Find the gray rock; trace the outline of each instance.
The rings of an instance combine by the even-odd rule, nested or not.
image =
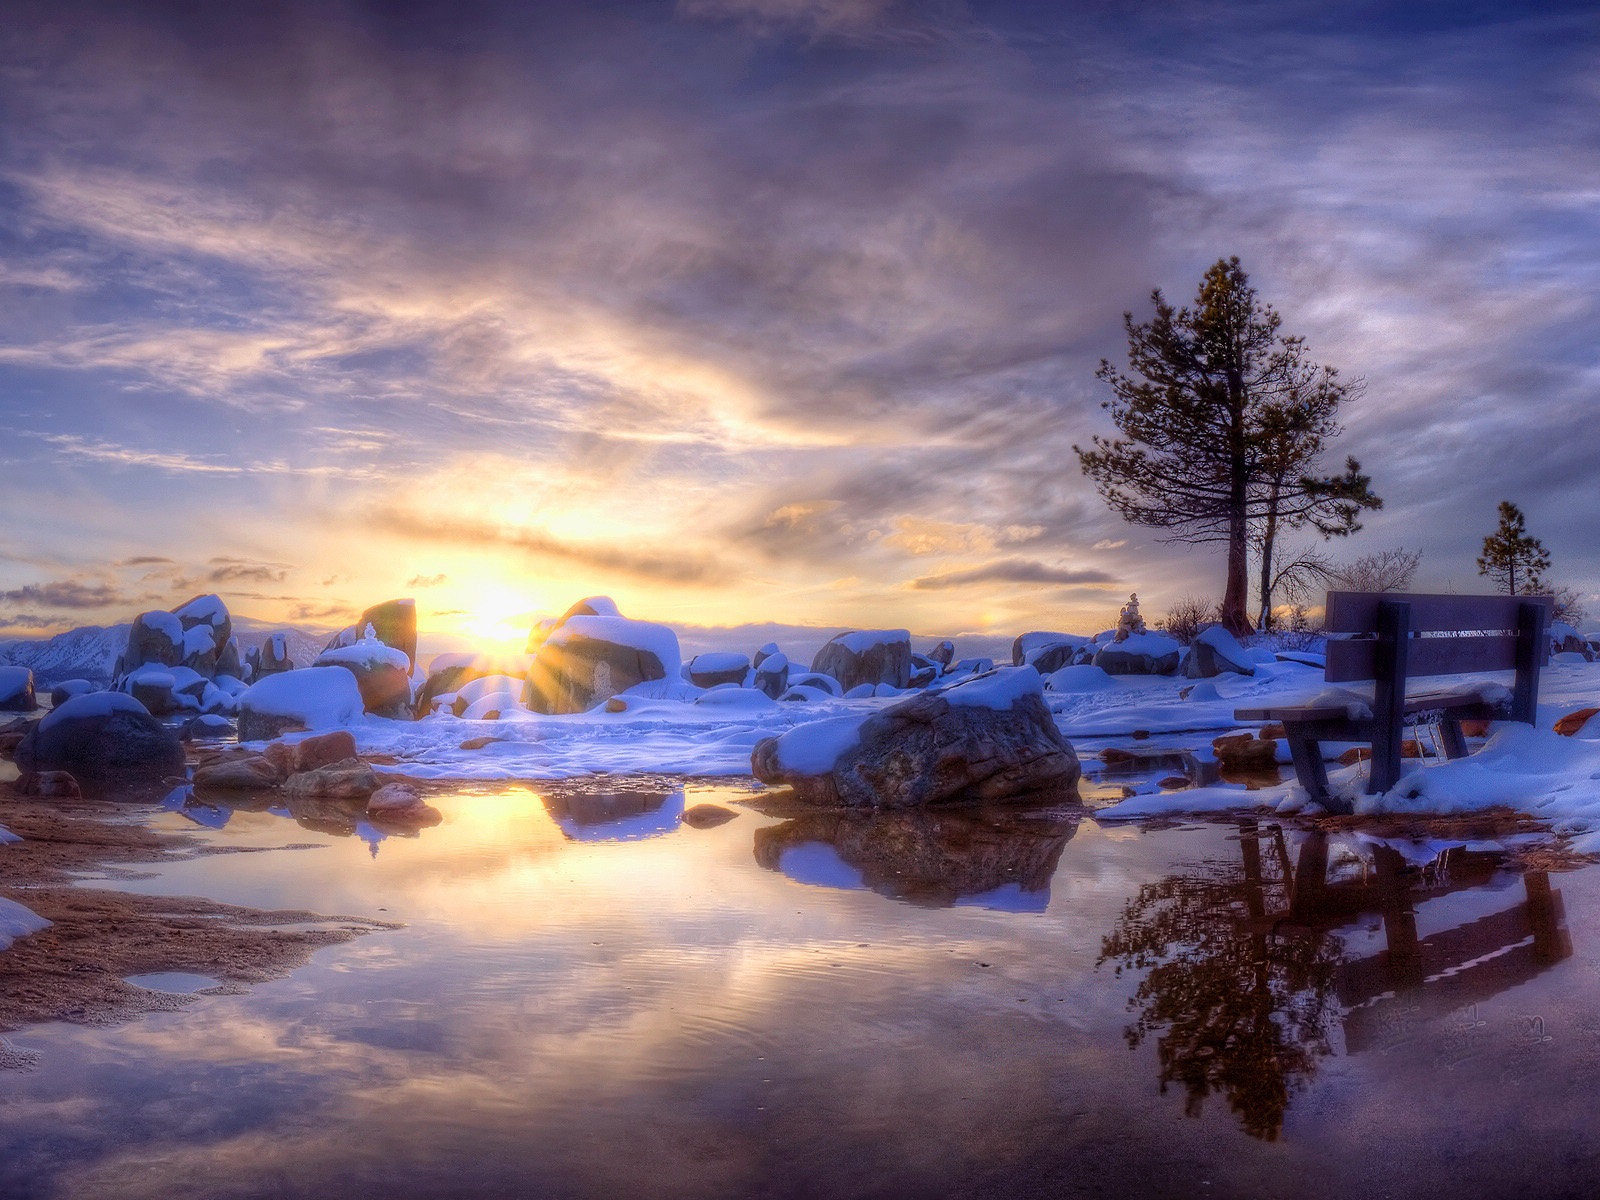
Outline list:
[[[754,686],[772,699],[777,700],[789,689],[790,664],[786,656],[779,652],[775,651],[760,658],[754,672]]]
[[[1012,801],[1047,792],[1075,797],[1080,768],[1072,747],[1060,733],[1046,707],[1037,673],[1028,668],[1008,668],[950,687],[915,695],[863,720],[828,767],[815,761],[819,722],[758,743],[752,755],[752,771],[763,782],[790,785],[800,799],[812,804],[857,807],[906,808],[952,801]]]
[[[901,689],[909,687],[911,654],[909,633],[905,630],[877,630],[873,631],[854,631],[836,636],[819,650],[811,665],[812,672],[826,674],[837,680],[842,691],[846,692],[862,684],[886,683]]]
[[[666,679],[678,670],[675,634],[662,626],[601,614],[593,616],[580,615],[564,619],[540,647],[529,671],[525,701],[533,711],[552,714],[583,712],[640,683]],[[663,653],[672,659],[670,664],[662,659]]]
[[[1182,652],[1181,644],[1174,639],[1160,634],[1147,633],[1133,635],[1120,642],[1102,643],[1093,657],[1092,664],[1113,675],[1170,675],[1177,670]]]
[[[16,749],[15,759],[21,771],[68,771],[82,783],[109,785],[157,783],[171,777],[181,778],[185,772],[184,753],[176,733],[162,724],[133,698],[110,692],[73,697],[33,726]]]
[[[1204,630],[1194,638],[1182,663],[1182,672],[1187,678],[1201,679],[1212,678],[1226,671],[1252,677],[1255,672],[1254,666],[1242,645],[1222,625],[1213,625]]]
[[[750,660],[741,654],[715,652],[695,656],[685,667],[686,680],[697,687],[710,688],[729,683],[742,686],[750,670]]]
[[[0,667],[0,711],[32,712],[37,706],[33,672],[29,668],[17,666]]]

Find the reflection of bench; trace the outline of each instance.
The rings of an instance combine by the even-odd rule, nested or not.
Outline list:
[[[1550,597],[1474,596],[1346,592],[1329,592],[1326,605],[1327,648],[1325,678],[1330,684],[1373,680],[1374,694],[1371,706],[1339,704],[1277,706],[1236,710],[1235,719],[1282,722],[1298,778],[1313,800],[1331,808],[1321,741],[1366,742],[1374,748],[1367,793],[1384,793],[1399,782],[1403,725],[1438,720],[1444,756],[1457,759],[1467,753],[1460,721],[1504,717],[1532,724],[1535,718],[1539,672],[1548,655],[1547,631],[1552,603]],[[1515,686],[1508,710],[1488,702],[1476,691],[1406,696],[1407,678],[1514,669]]]

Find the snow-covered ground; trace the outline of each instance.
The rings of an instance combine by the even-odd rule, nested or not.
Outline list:
[[[593,774],[655,773],[712,776],[747,776],[755,743],[810,722],[870,714],[896,702],[895,696],[778,703],[750,689],[727,688],[704,691],[680,684],[657,684],[625,694],[626,710],[549,717],[514,708],[497,720],[472,720],[441,711],[414,723],[360,716],[351,725],[363,753],[394,755],[397,772],[429,779],[554,779]],[[1401,783],[1386,796],[1366,797],[1364,766],[1331,770],[1332,785],[1355,799],[1359,811],[1457,812],[1504,804],[1546,818],[1600,848],[1600,719],[1573,739],[1550,732],[1556,719],[1577,709],[1600,705],[1600,664],[1556,660],[1542,674],[1538,727],[1498,724],[1481,751],[1459,762],[1408,761]],[[1153,676],[1108,676],[1092,668],[1072,667],[1051,677],[1046,699],[1063,732],[1080,752],[1091,780],[1100,776],[1099,751],[1112,746],[1188,753],[1192,758],[1209,761],[1212,738],[1246,727],[1232,718],[1235,708],[1307,701],[1327,691],[1321,669],[1305,662],[1257,662],[1254,677],[1227,674],[1208,680]],[[1253,791],[1229,784],[1171,790],[1148,780],[1135,784],[1139,794],[1099,812],[1108,819],[1253,807],[1293,810],[1304,806],[1304,796],[1292,781]],[[1432,690],[1507,682],[1493,676],[1462,676],[1423,681]]]

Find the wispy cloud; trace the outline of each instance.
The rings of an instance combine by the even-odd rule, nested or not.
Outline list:
[[[915,578],[908,586],[918,590],[938,590],[983,584],[1052,585],[1116,584],[1118,580],[1116,576],[1098,569],[1053,567],[1038,561],[1011,558],[994,561],[976,567]]]

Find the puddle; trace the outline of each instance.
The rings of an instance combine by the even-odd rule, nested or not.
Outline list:
[[[1600,1059],[1600,963],[1591,933],[1600,914],[1600,870],[1518,871],[1528,833],[1415,828],[1389,835],[1258,820],[1103,826],[1082,811],[769,815],[742,785],[609,781],[584,789],[513,785],[429,796],[445,819],[421,831],[384,830],[337,806],[291,809],[276,798],[143,811],[152,825],[188,831],[212,851],[156,864],[151,878],[99,880],[93,886],[282,910],[355,914],[400,923],[324,949],[289,975],[110,1027],[39,1024],[18,1035],[35,1069],[7,1074],[0,1126],[0,1195],[138,1198],[457,1195],[621,1196],[1168,1195],[1326,1197],[1450,1190],[1476,1196],[1585,1194],[1600,1172],[1589,1113]],[[190,972],[131,977],[140,986],[189,995],[214,981]],[[683,824],[682,812],[704,802],[740,816],[712,829]]]
[[[219,986],[221,981],[202,974],[174,971],[125,976],[124,981],[134,986],[155,992],[183,995],[193,994],[207,988]]]

